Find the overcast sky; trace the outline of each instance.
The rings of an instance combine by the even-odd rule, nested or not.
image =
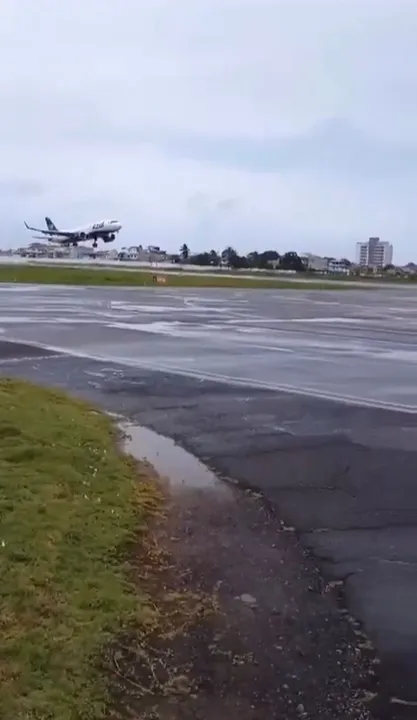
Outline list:
[[[159,244],[174,252],[185,241],[195,250],[233,245],[241,252],[268,247],[353,257],[355,242],[374,234],[394,243],[394,259],[399,262],[417,259],[417,0],[110,0],[0,0],[0,208],[2,216],[1,246],[27,243],[22,220],[43,224],[47,214],[62,228],[111,216],[124,223],[118,244]]]

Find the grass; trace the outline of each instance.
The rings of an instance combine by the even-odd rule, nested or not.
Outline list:
[[[107,698],[106,684],[98,660],[104,647],[120,632],[146,615],[146,602],[140,599],[128,573],[129,569],[124,548],[146,530],[147,522],[158,506],[156,485],[150,483],[145,466],[141,468],[130,458],[117,452],[116,431],[108,418],[82,402],[70,399],[63,394],[13,380],[0,380],[0,624],[0,717],[5,720],[96,720],[104,716]]]
[[[164,276],[166,280],[165,286],[175,287],[234,288],[275,289],[300,289],[335,290],[334,283],[314,279],[305,282],[289,281],[284,278],[270,277],[259,277],[223,276],[219,274],[203,275],[198,273],[190,274],[140,270],[136,271],[107,268],[81,268],[58,265],[54,267],[43,265],[20,265],[6,264],[0,266],[0,282],[33,283],[46,284],[71,285],[112,286],[116,287],[129,286],[153,286],[152,275]],[[341,288],[349,287],[348,283],[337,286]]]

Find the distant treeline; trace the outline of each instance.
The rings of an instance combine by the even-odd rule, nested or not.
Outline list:
[[[280,268],[283,270],[290,270],[298,272],[304,272],[306,268],[300,257],[296,252],[292,251],[287,252],[280,256],[278,252],[274,250],[268,250],[261,252],[254,251],[246,255],[239,255],[235,249],[231,247],[227,247],[220,254],[213,250],[196,254],[191,254],[188,246],[184,244],[181,248],[179,255],[173,257],[174,262],[189,263],[194,265],[219,267],[225,265],[233,269],[267,269]]]

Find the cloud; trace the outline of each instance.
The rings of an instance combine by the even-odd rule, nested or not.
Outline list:
[[[231,214],[238,208],[239,202],[237,198],[227,198],[219,200],[220,199],[213,198],[204,193],[198,192],[189,197],[187,201],[187,207],[190,214],[199,217],[206,215],[212,215],[225,216]]]
[[[86,129],[72,132],[71,136],[88,143],[131,145],[153,145],[173,158],[187,158],[200,162],[241,169],[254,173],[274,173],[281,174],[305,172],[358,181],[366,181],[385,177],[389,180],[408,175],[417,176],[417,142],[391,141],[375,137],[369,132],[362,131],[344,119],[328,118],[302,133],[296,133],[278,136],[268,135],[261,137],[230,135],[222,136],[155,128],[146,128],[102,127],[100,133]]]
[[[189,215],[189,230],[194,237],[198,237],[201,247],[217,247],[216,241],[216,237],[225,237],[225,233],[230,229],[230,221],[233,223],[238,218],[239,204],[238,198],[229,198],[219,199],[208,195],[204,193],[198,192],[189,197],[187,201],[187,208]]]
[[[59,224],[71,225],[109,215],[122,219],[121,243],[155,242],[175,251],[184,240],[196,249],[234,244],[242,251],[269,246],[283,251],[286,247],[352,257],[355,242],[375,233],[394,243],[397,261],[415,259],[414,240],[417,230],[414,190],[417,178],[417,97],[415,28],[417,5],[391,0],[200,0],[141,0],[120,0],[116,5],[110,0],[75,0],[62,6],[51,0],[4,0],[0,5],[0,60],[7,71],[0,76],[0,138],[2,211],[12,244],[23,244],[22,218],[40,222],[47,213]]]
[[[28,197],[28,198],[41,196],[45,191],[45,189],[41,183],[34,180],[19,178],[14,178],[2,179],[0,176],[0,199],[7,201],[11,198],[21,197],[23,198]]]

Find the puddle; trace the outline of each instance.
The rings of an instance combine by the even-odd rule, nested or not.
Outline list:
[[[206,489],[213,488],[227,492],[228,489],[210,469],[194,456],[183,449],[172,440],[142,426],[125,423],[121,425],[122,431],[128,435],[124,442],[124,450],[139,460],[146,460],[152,465],[160,476],[168,480],[171,486],[176,488],[180,487],[196,489]]]

